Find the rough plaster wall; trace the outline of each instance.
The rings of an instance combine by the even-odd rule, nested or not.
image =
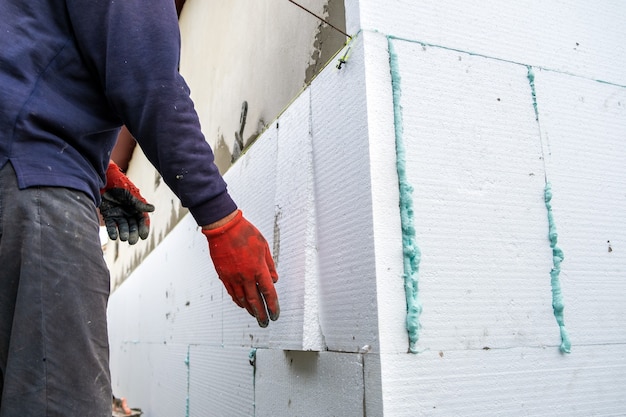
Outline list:
[[[215,150],[218,165],[223,172],[230,166],[236,131],[240,131],[240,117],[243,100],[248,102],[246,126],[243,132],[244,143],[247,144],[269,125],[334,53],[344,44],[345,38],[311,15],[286,0],[257,0],[253,2],[242,0],[188,0],[181,15],[182,50],[181,59],[181,70],[192,90],[192,97],[197,104],[202,125],[207,139]],[[298,3],[339,27],[344,25],[343,6],[337,1],[303,0]]]
[[[376,0],[360,0],[360,29],[375,30],[388,35],[493,58],[505,60],[527,65],[539,66],[580,77],[626,85],[626,76],[620,64],[626,54],[626,46],[620,40],[626,38],[626,27],[623,23],[625,11],[622,2],[614,0],[592,3],[583,0],[542,2],[537,0],[528,0],[512,2],[491,1],[471,2],[456,0],[427,0],[417,3],[411,0],[393,0],[385,3],[385,13],[381,13],[381,2]]]
[[[387,231],[398,228],[399,220],[375,214],[387,206],[386,197],[393,197],[391,177],[375,180],[383,185],[380,199],[374,191],[374,226],[377,248],[380,355],[384,414],[392,416],[439,415],[626,415],[622,392],[626,384],[626,342],[623,335],[626,254],[616,249],[626,237],[626,152],[623,145],[626,131],[626,90],[623,69],[626,7],[616,1],[593,6],[585,2],[425,2],[393,1],[380,14],[380,2],[361,0],[359,18],[365,45],[370,133],[378,132],[372,144],[372,170],[383,170],[390,164],[388,154],[374,155],[374,147],[392,146],[396,136],[388,114],[380,114],[377,104],[393,105],[391,73],[397,85],[396,110],[404,120],[399,135],[406,146],[407,180],[413,187],[415,239],[421,251],[418,277],[422,313],[417,354],[407,354],[407,334],[402,322],[406,314],[401,284],[380,276],[384,263],[393,276],[403,275],[399,243]],[[559,244],[565,254],[560,277],[565,305],[565,325],[572,342],[571,354],[559,353],[561,340],[551,304],[550,272],[553,266],[544,193],[545,179],[551,182],[554,195],[552,203]],[[534,86],[529,82],[529,66],[534,73]]]
[[[345,42],[345,37],[334,29],[286,0],[187,0],[180,18],[182,52],[180,70],[190,87],[206,138],[213,148],[220,171],[225,172],[231,165],[236,132],[240,131],[240,119],[243,100],[249,105],[242,138],[247,146],[272,122]],[[148,240],[131,247],[124,243],[110,242],[105,246],[106,258],[111,270],[112,288],[116,288],[187,212],[178,201],[140,151],[136,147],[127,174],[139,187],[146,198],[157,207],[152,216],[152,232]],[[343,4],[340,0],[304,0],[299,3],[338,28],[345,27]]]

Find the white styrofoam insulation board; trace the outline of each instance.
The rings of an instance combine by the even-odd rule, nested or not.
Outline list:
[[[596,3],[582,0],[564,1],[550,1],[534,0],[510,1],[488,0],[484,1],[430,0],[415,2],[411,0],[392,0],[384,3],[377,0],[360,0],[359,29],[372,30],[392,36],[482,56],[545,68],[586,78],[626,85],[626,73],[623,69],[623,58],[626,54],[626,46],[623,41],[626,37],[626,8],[621,0],[613,0]]]
[[[623,278],[626,255],[616,249],[626,237],[626,150],[624,143],[626,128],[626,88],[565,73],[534,68],[535,114],[528,66],[382,35],[364,33],[373,54],[383,51],[383,43],[393,44],[401,93],[402,137],[406,147],[407,181],[412,185],[416,239],[422,253],[419,271],[419,293],[423,308],[418,355],[401,355],[404,344],[394,350],[392,343],[381,342],[381,371],[385,415],[626,415],[626,401],[621,393],[626,385],[626,341],[622,329],[626,328],[626,282]],[[544,194],[546,178],[552,185],[555,222],[565,257],[560,278],[565,302],[565,323],[573,344],[570,356],[559,353],[560,333],[551,306],[550,271],[553,267]],[[396,318],[395,310],[385,306],[398,301],[396,294],[379,292],[380,328],[385,314]]]
[[[535,119],[526,67],[436,48],[425,48],[416,43],[393,41],[397,52],[401,81],[405,144],[407,152],[407,180],[413,187],[415,233],[422,253],[419,275],[423,304],[421,346],[446,350],[555,345],[559,338],[551,308],[549,272],[552,264],[551,252],[546,237],[548,229],[546,209],[543,199],[544,181],[541,144]]]
[[[558,220],[559,240],[566,256],[562,269],[564,290],[570,294],[568,317],[570,333],[579,344],[591,345],[626,344],[626,334],[618,329],[626,329],[626,281],[623,276],[626,271],[626,252],[622,249],[626,243],[626,145],[626,88],[569,77],[549,72],[539,72],[536,77],[538,112],[546,159],[548,178],[552,182],[554,194],[553,205]]]
[[[297,416],[326,416],[363,417],[364,389],[362,356],[357,354],[330,352],[259,350],[257,354],[256,387],[256,412],[258,416],[288,415]]]
[[[384,416],[578,416],[622,416],[625,409],[623,391],[626,381],[624,366],[626,360],[623,345],[576,345],[576,351],[566,358],[556,349],[517,348],[513,349],[436,351],[430,350],[416,355],[394,355],[393,360],[383,357],[383,384],[387,386],[384,396]]]

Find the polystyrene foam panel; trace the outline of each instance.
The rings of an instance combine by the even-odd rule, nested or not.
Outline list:
[[[375,261],[374,256],[370,171],[367,126],[367,118],[363,108],[365,98],[364,57],[361,38],[353,42],[350,62],[340,69],[329,67],[314,80],[311,86],[311,104],[313,143],[313,165],[315,180],[315,198],[316,202],[319,270],[320,318],[323,333],[328,349],[357,352],[364,345],[378,346]]]
[[[605,2],[598,4],[580,0],[567,2],[548,2],[537,0],[506,2],[495,0],[472,2],[460,0],[430,0],[417,3],[411,0],[394,0],[383,6],[379,0],[361,0],[360,21],[362,29],[375,30],[385,34],[518,63],[540,66],[585,77],[626,85],[626,75],[623,68],[626,63],[626,48],[623,41],[626,37],[626,4],[618,1]]]
[[[536,75],[537,105],[547,164],[548,180],[552,182],[554,215],[561,247],[564,253],[561,276],[565,301],[565,319],[574,344],[591,344],[626,343],[626,334],[618,329],[626,329],[626,281],[623,276],[626,269],[626,170],[626,88],[540,70]]]
[[[385,414],[397,417],[462,415],[469,416],[504,415],[555,416],[623,415],[626,405],[621,389],[626,383],[626,359],[622,346],[608,345],[603,347],[586,346],[578,348],[575,354],[564,356],[555,349],[531,348],[498,349],[494,350],[428,351],[418,355],[396,355],[391,358],[382,358],[389,368],[383,382],[383,390],[385,401]]]
[[[180,223],[117,290],[112,294],[109,309],[109,325],[112,340],[148,343],[188,343],[192,341],[218,345],[222,345],[222,312],[225,293],[210,261],[206,239],[200,232],[192,217],[188,215]]]
[[[275,167],[277,179],[276,205],[279,214],[275,231],[275,242],[279,242],[281,246],[274,245],[280,254],[279,259],[280,270],[283,276],[277,287],[281,294],[281,319],[271,326],[271,346],[285,349],[316,350],[324,349],[318,314],[319,308],[317,258],[317,242],[314,185],[310,120],[310,95],[308,89],[280,116],[278,131],[278,161]]]
[[[413,186],[414,221],[417,242],[422,252],[418,279],[423,307],[420,343],[423,349],[476,349],[500,347],[559,345],[560,335],[551,308],[550,270],[552,265],[546,210],[543,200],[544,180],[541,143],[534,114],[526,67],[437,48],[425,48],[420,44],[394,40],[400,81],[407,182]]]
[[[363,368],[362,356],[358,354],[330,352],[305,352],[269,350],[259,349],[257,353],[256,364],[256,416],[285,416],[315,417],[324,416],[361,417],[365,415],[363,407],[364,401]]]
[[[249,361],[249,355],[250,349],[229,347],[221,348],[194,345],[190,347],[188,364],[190,373],[189,386],[189,417],[199,417],[254,416],[254,370]]]
[[[187,351],[188,349],[186,345],[139,343],[137,344],[127,344],[123,350],[116,352],[116,366],[112,368],[112,382],[114,395],[118,397],[126,397],[131,408],[141,408],[145,414],[156,417],[179,416],[186,416],[188,392],[188,368],[186,364]]]

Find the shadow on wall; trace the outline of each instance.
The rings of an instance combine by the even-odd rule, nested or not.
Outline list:
[[[314,377],[318,372],[318,363],[320,359],[320,355],[319,352],[309,351],[284,351],[285,359],[288,360],[292,372],[300,377]]]

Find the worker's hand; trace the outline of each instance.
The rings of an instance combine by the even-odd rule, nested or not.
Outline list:
[[[207,238],[211,257],[219,277],[235,303],[248,311],[250,315],[254,316],[261,327],[268,327],[269,319],[277,320],[280,312],[278,300],[274,284],[279,279],[267,242],[258,229],[244,218],[239,209],[233,218],[225,224],[213,229],[201,229]]]
[[[111,161],[106,173],[106,185],[101,191],[102,201],[99,208],[110,238],[115,241],[119,235],[120,240],[125,241],[132,245],[140,239],[147,239],[149,232],[150,221],[148,213],[154,211],[154,206],[148,203],[141,195],[137,187],[123,173],[115,163]]]

